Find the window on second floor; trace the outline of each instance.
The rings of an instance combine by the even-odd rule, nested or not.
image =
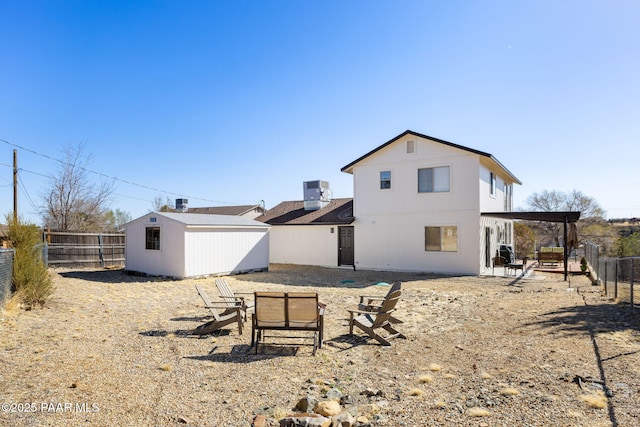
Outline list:
[[[380,189],[390,189],[391,187],[391,171],[381,171],[380,174]]]
[[[492,172],[490,172],[490,195],[492,196],[496,196],[496,175]]]
[[[418,169],[418,193],[443,192],[450,192],[450,166],[443,166],[442,167],[438,167]]]

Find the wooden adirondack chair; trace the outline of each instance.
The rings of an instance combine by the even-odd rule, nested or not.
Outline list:
[[[203,324],[191,331],[191,334],[196,335],[202,335],[209,334],[227,325],[234,323],[238,324],[239,335],[242,335],[242,323],[243,325],[242,306],[238,303],[234,306],[230,306],[227,302],[223,302],[216,304],[212,303],[206,292],[204,290],[200,285],[196,284],[195,286],[207,309],[209,309],[214,319]]]
[[[384,300],[388,298],[393,292],[401,290],[401,282],[396,280],[391,286],[389,290],[385,296],[381,296],[361,295],[359,298],[358,311],[369,312],[379,311]],[[403,321],[393,316],[391,316],[389,320],[391,323],[398,324],[403,323]]]
[[[224,278],[218,278],[214,280],[217,287],[222,298],[229,307],[234,308],[240,303],[241,309],[243,313],[243,317],[246,322],[247,316],[247,311],[253,309],[254,305],[253,302],[247,302],[246,298],[240,295],[253,295],[253,293],[237,293],[232,290],[229,286]]]
[[[401,291],[398,290],[391,293],[382,303],[379,310],[375,311],[371,311],[349,310],[350,314],[349,327],[349,333],[353,334],[354,326],[359,328],[372,338],[376,340],[381,344],[385,346],[391,346],[390,340],[399,337],[406,337],[395,329],[390,322],[391,314],[395,311],[395,307],[401,295]],[[381,335],[377,332],[382,329],[387,332],[386,336]]]

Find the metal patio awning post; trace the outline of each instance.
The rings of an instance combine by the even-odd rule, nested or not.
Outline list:
[[[568,234],[567,230],[568,222],[568,218],[566,214],[565,213],[564,220],[563,240],[564,252],[564,281],[567,281],[568,277],[568,251],[567,242]]]

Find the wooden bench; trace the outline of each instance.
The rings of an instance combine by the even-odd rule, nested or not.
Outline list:
[[[541,247],[538,253],[538,264],[543,265],[546,263],[552,264],[556,264],[564,262],[564,248],[560,247]]]
[[[264,342],[265,331],[306,331],[313,332],[313,354],[315,355],[317,348],[322,348],[325,304],[319,303],[317,293],[309,292],[254,292],[254,312],[252,318],[252,336],[251,345],[255,347],[256,355],[258,351],[259,342]]]

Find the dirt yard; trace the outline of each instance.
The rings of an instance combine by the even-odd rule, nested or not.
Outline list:
[[[331,396],[341,400],[343,411],[361,419],[357,425],[386,426],[640,426],[640,320],[638,314],[601,296],[600,289],[583,276],[571,276],[568,283],[560,275],[539,273],[523,279],[496,277],[447,277],[272,265],[269,272],[226,277],[234,291],[275,290],[317,291],[327,306],[324,345],[314,357],[308,340],[291,345],[265,346],[257,356],[250,347],[251,329],[248,321],[241,336],[236,327],[228,326],[214,336],[196,337],[187,332],[206,321],[207,312],[193,285],[199,282],[213,297],[218,294],[212,278],[177,281],[123,275],[120,271],[54,271],[56,295],[43,309],[5,311],[0,317],[0,426],[56,426],[79,425],[108,426],[250,426],[256,414],[265,415],[268,425],[279,425],[276,420],[292,412],[297,403],[308,395],[321,401]],[[358,294],[386,294],[388,282],[403,281],[403,291],[396,315],[405,322],[397,326],[408,338],[393,340],[393,347],[384,347],[360,334],[348,335],[347,309],[355,307]]]

